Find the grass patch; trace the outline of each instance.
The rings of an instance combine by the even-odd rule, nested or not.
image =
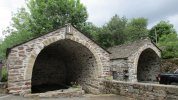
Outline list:
[[[1,78],[1,82],[7,82],[7,76],[8,78],[7,71],[7,67],[4,67],[3,65],[2,69]]]

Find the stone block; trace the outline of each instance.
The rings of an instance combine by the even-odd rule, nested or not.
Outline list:
[[[18,47],[18,50],[23,50],[24,48],[25,47],[22,46]]]

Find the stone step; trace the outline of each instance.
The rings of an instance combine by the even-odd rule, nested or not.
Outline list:
[[[50,91],[43,93],[39,93],[29,94],[25,94],[24,97],[37,98],[41,97],[40,98],[42,97],[43,98],[58,97],[80,97],[84,95],[84,90],[81,89],[83,88],[70,88],[68,89],[63,89],[54,91]]]

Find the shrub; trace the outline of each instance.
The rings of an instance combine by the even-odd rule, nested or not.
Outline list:
[[[163,35],[162,35],[158,43],[158,46],[161,48],[162,52],[162,57],[167,59],[170,58],[178,58],[178,35],[175,33],[169,33],[171,34]]]
[[[1,82],[7,82],[7,76],[8,78],[7,71],[7,67],[3,66],[2,68],[2,72],[1,76],[2,74]]]

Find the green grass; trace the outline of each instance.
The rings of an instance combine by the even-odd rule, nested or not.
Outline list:
[[[4,67],[3,65],[2,69],[2,73],[1,76],[2,74],[1,82],[7,82],[7,76],[8,78],[7,71],[7,67]]]

